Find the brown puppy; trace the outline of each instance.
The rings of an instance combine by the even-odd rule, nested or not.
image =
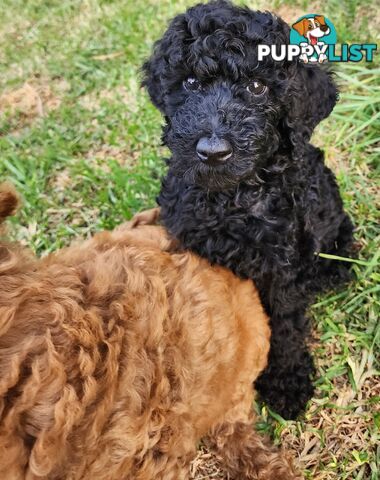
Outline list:
[[[5,480],[37,479],[62,480],[179,480],[188,478],[189,463],[194,456],[197,442],[207,434],[210,447],[218,451],[233,479],[299,479],[286,457],[275,448],[265,445],[253,428],[252,395],[251,383],[266,365],[269,342],[268,322],[252,283],[238,279],[225,269],[211,266],[191,253],[173,253],[171,241],[161,227],[144,226],[102,233],[41,260],[16,245],[0,241],[0,479]],[[4,184],[0,189],[0,219],[15,211],[17,200],[14,191]]]

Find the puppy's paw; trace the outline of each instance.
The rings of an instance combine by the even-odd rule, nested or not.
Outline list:
[[[306,353],[302,363],[295,368],[290,367],[286,370],[280,366],[275,367],[274,364],[260,376],[256,382],[255,386],[261,398],[268,406],[273,411],[288,420],[294,420],[306,409],[307,403],[312,397],[314,392],[314,387],[312,381],[312,377],[315,371],[312,359],[310,355]]]
[[[137,227],[141,225],[153,225],[157,224],[160,216],[160,207],[156,207],[156,208],[151,209],[140,212],[134,215],[130,222],[129,223],[129,228],[133,228]]]
[[[263,398],[268,405],[270,409],[279,414],[283,418],[287,420],[295,420],[306,410],[307,403],[313,395],[314,389],[311,382],[308,378],[301,387],[293,389],[292,388],[280,390],[277,395]]]

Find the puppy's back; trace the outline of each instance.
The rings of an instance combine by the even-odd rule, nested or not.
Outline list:
[[[0,333],[0,447],[4,453],[0,457],[0,478],[14,480],[39,475],[47,478],[150,479],[150,470],[160,457],[163,470],[168,459],[161,453],[175,446],[176,439],[186,437],[193,445],[236,401],[238,384],[249,384],[265,363],[269,334],[267,321],[251,282],[238,280],[230,273],[188,253],[173,253],[167,234],[158,227],[143,227],[132,232],[128,230],[101,234],[88,241],[73,246],[36,263],[34,268],[25,272],[0,275],[0,311],[2,326]]]

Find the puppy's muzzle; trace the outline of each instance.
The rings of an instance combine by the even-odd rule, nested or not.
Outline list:
[[[213,166],[219,165],[225,163],[232,155],[232,147],[230,143],[226,140],[213,135],[212,137],[204,137],[200,138],[197,144],[196,148],[196,152],[198,157],[203,163]]]

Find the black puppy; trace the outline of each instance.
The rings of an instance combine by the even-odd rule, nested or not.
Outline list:
[[[159,201],[163,223],[181,244],[214,262],[229,267],[239,276],[252,278],[259,288],[264,305],[271,317],[272,335],[269,367],[255,384],[263,399],[285,418],[294,418],[305,406],[313,391],[311,379],[314,369],[306,344],[309,327],[305,312],[314,295],[349,278],[346,263],[321,259],[317,254],[321,252],[346,256],[351,248],[353,226],[344,211],[334,175],[324,164],[323,152],[308,142],[316,125],[330,114],[337,100],[337,90],[330,74],[317,65],[305,65],[296,61],[277,62],[267,58],[259,63],[257,56],[257,44],[288,44],[289,26],[275,15],[236,7],[224,0],[193,7],[174,19],[161,40],[156,43],[152,57],[144,65],[144,83],[154,103],[166,117],[163,139],[172,152],[168,173],[163,182]]]

